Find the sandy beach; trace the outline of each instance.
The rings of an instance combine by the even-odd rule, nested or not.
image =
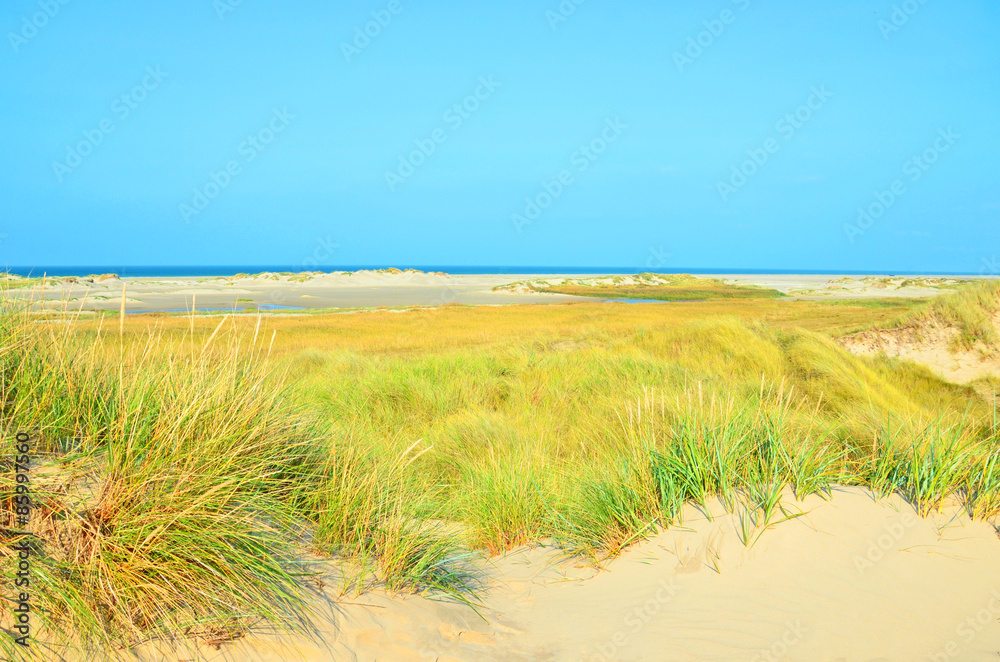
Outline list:
[[[182,277],[172,278],[99,276],[92,278],[56,278],[42,289],[11,290],[13,297],[32,297],[47,309],[119,311],[124,287],[126,313],[190,311],[193,303],[199,311],[329,309],[464,305],[492,305],[558,303],[595,300],[591,298],[533,291],[525,285],[542,286],[564,282],[610,279],[606,275],[456,275],[394,270],[384,271],[285,274],[267,273],[229,277]],[[952,277],[889,278],[872,276],[800,275],[742,275],[720,274],[706,276],[736,284],[772,288],[795,300],[831,300],[861,298],[928,298],[943,293],[936,285],[957,283],[960,279]]]
[[[421,306],[438,306],[447,304],[484,305],[570,301],[580,297],[528,293],[516,294],[493,292],[493,288],[521,278],[498,275],[459,276],[411,272],[388,273],[371,271],[324,274],[259,274],[241,277],[107,278],[93,281],[66,279],[47,287],[41,295],[47,308],[65,307],[72,309],[118,311],[121,305],[123,285],[126,293],[126,313],[190,310],[193,301],[199,311],[228,310],[248,308],[283,309],[367,308]]]

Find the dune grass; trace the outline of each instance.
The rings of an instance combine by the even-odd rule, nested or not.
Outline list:
[[[33,610],[44,641],[55,650],[71,646],[107,653],[154,637],[242,632],[261,621],[283,629],[304,627],[309,614],[304,551],[321,548],[376,560],[375,579],[393,587],[453,589],[464,578],[447,568],[455,546],[446,537],[418,524],[402,495],[391,495],[399,503],[386,510],[368,512],[371,486],[384,490],[387,481],[352,476],[351,494],[335,490],[337,477],[368,469],[344,462],[331,437],[289,400],[267,360],[265,340],[256,329],[228,329],[224,319],[205,342],[169,344],[155,330],[133,336],[114,327],[80,335],[70,324],[38,324],[22,310],[0,310],[0,367],[3,377],[3,472],[0,476],[0,563],[9,577],[17,560],[10,547],[26,539],[33,547]],[[15,431],[30,434],[35,508],[30,525],[23,531],[15,526],[13,461]],[[344,514],[378,521],[371,531],[352,529],[339,521]],[[351,505],[338,511],[330,493]]]
[[[978,343],[988,346],[996,347],[1000,342],[1000,337],[992,320],[993,316],[1000,307],[1000,280],[980,280],[932,301],[931,311],[947,322],[956,325],[961,331],[959,342],[962,346],[971,347]]]
[[[36,548],[34,606],[54,645],[68,645],[68,637],[89,648],[135,643],[151,635],[213,627],[240,628],[258,618],[283,623],[304,604],[289,536],[285,535],[294,517],[286,498],[304,441],[294,421],[277,413],[276,396],[264,386],[267,370],[256,344],[243,359],[234,351],[205,345],[182,358],[158,354],[155,335],[144,342],[126,342],[104,335],[92,344],[66,328],[34,324],[22,311],[3,311],[4,456],[9,458],[14,430],[30,434],[37,495],[34,516],[26,534],[16,534],[10,498],[12,475],[3,475],[3,517],[7,544],[27,535]]]
[[[537,291],[570,295],[616,299],[640,299],[670,301],[759,299],[778,298],[786,296],[777,290],[750,285],[736,285],[717,278],[691,276],[686,274],[672,275],[640,274],[634,277],[604,277],[589,279],[571,279],[561,283],[532,287]]]
[[[436,591],[475,603],[476,578],[469,554],[499,554],[525,544],[552,543],[598,564],[659,529],[680,523],[683,504],[720,501],[740,516],[740,539],[749,546],[794,511],[780,501],[787,487],[799,498],[849,484],[904,495],[924,515],[955,499],[978,519],[1000,513],[1000,467],[993,402],[904,361],[847,355],[827,333],[801,327],[818,310],[827,331],[886,314],[881,308],[789,304],[782,312],[769,301],[659,307],[657,311],[589,304],[496,310],[451,308],[394,315],[363,314],[269,319],[135,317],[110,320],[42,319],[8,302],[0,314],[0,366],[3,390],[0,490],[0,564],[12,575],[11,543],[30,538],[35,550],[35,605],[50,644],[109,651],[157,636],[195,636],[200,632],[242,632],[262,621],[283,629],[305,627],[310,601],[308,554],[334,558],[345,567],[345,590]],[[14,527],[13,438],[18,430],[32,435],[35,511],[27,532]]]
[[[466,526],[465,544],[498,553],[528,541],[550,538],[596,559],[616,553],[646,533],[675,519],[681,503],[721,498],[733,507],[750,505],[753,518],[762,525],[777,515],[776,495],[787,485],[800,496],[829,490],[835,484],[866,485],[883,492],[897,491],[932,508],[964,489],[965,474],[944,466],[964,466],[954,458],[991,447],[993,407],[972,389],[944,383],[924,369],[896,360],[850,356],[825,335],[804,331],[782,331],[766,324],[720,319],[617,335],[589,328],[556,344],[523,343],[513,346],[364,355],[348,351],[308,352],[309,364],[295,378],[302,399],[334,419],[350,421],[356,432],[386,455],[401,452],[407,439],[422,439],[431,449],[414,463],[415,493],[438,503],[443,517]],[[891,466],[881,467],[883,448],[892,447]],[[977,483],[988,493],[993,480],[988,472]],[[288,364],[303,366],[301,359],[289,354]],[[927,465],[943,472],[929,475]]]
[[[958,329],[954,349],[970,349],[977,348],[989,352],[1000,349],[1000,335],[993,320],[1000,307],[1000,279],[979,279],[964,282],[952,287],[952,291],[924,302],[916,302],[893,317],[872,322],[855,330],[881,329],[885,330],[917,325],[924,323],[938,323]]]

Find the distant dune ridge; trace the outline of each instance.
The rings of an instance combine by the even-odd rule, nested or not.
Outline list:
[[[263,308],[274,310],[301,309],[312,310],[346,308],[543,303],[562,303],[587,298],[662,300],[666,301],[782,298],[821,300],[934,297],[965,281],[951,277],[845,277],[814,275],[732,275],[694,276],[683,274],[594,275],[540,275],[532,277],[480,274],[459,275],[393,268],[350,272],[269,272],[228,276],[123,278],[112,274],[35,278],[7,274],[2,282],[12,297],[32,297],[38,307],[104,311],[118,311],[123,282],[127,288],[126,312],[189,311],[195,294],[204,309],[219,311]]]

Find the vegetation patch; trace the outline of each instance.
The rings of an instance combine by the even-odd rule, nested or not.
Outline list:
[[[771,299],[786,296],[777,290],[749,285],[735,285],[720,279],[690,276],[686,274],[676,275],[641,274],[634,276],[614,276],[579,279],[565,279],[556,282],[542,281],[523,281],[496,287],[495,291],[530,291],[613,299],[630,299],[676,301],[694,301],[748,299]]]
[[[980,279],[964,282],[953,291],[923,302],[914,302],[905,312],[890,320],[867,325],[866,331],[891,331],[897,329],[915,330],[919,333],[921,329],[933,327],[951,328],[956,331],[951,342],[953,351],[977,349],[990,355],[1000,349],[1000,335],[998,315],[1000,311],[1000,279]]]

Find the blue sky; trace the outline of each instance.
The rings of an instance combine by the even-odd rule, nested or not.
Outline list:
[[[397,0],[333,3],[310,0],[177,0],[167,3],[96,0],[8,0],[0,11],[0,112],[5,130],[0,133],[0,260],[9,265],[315,264],[616,266],[636,269],[727,268],[975,272],[996,268],[1000,248],[1000,5],[990,0],[843,1],[818,5],[790,0],[634,1],[515,0],[484,4]]]

